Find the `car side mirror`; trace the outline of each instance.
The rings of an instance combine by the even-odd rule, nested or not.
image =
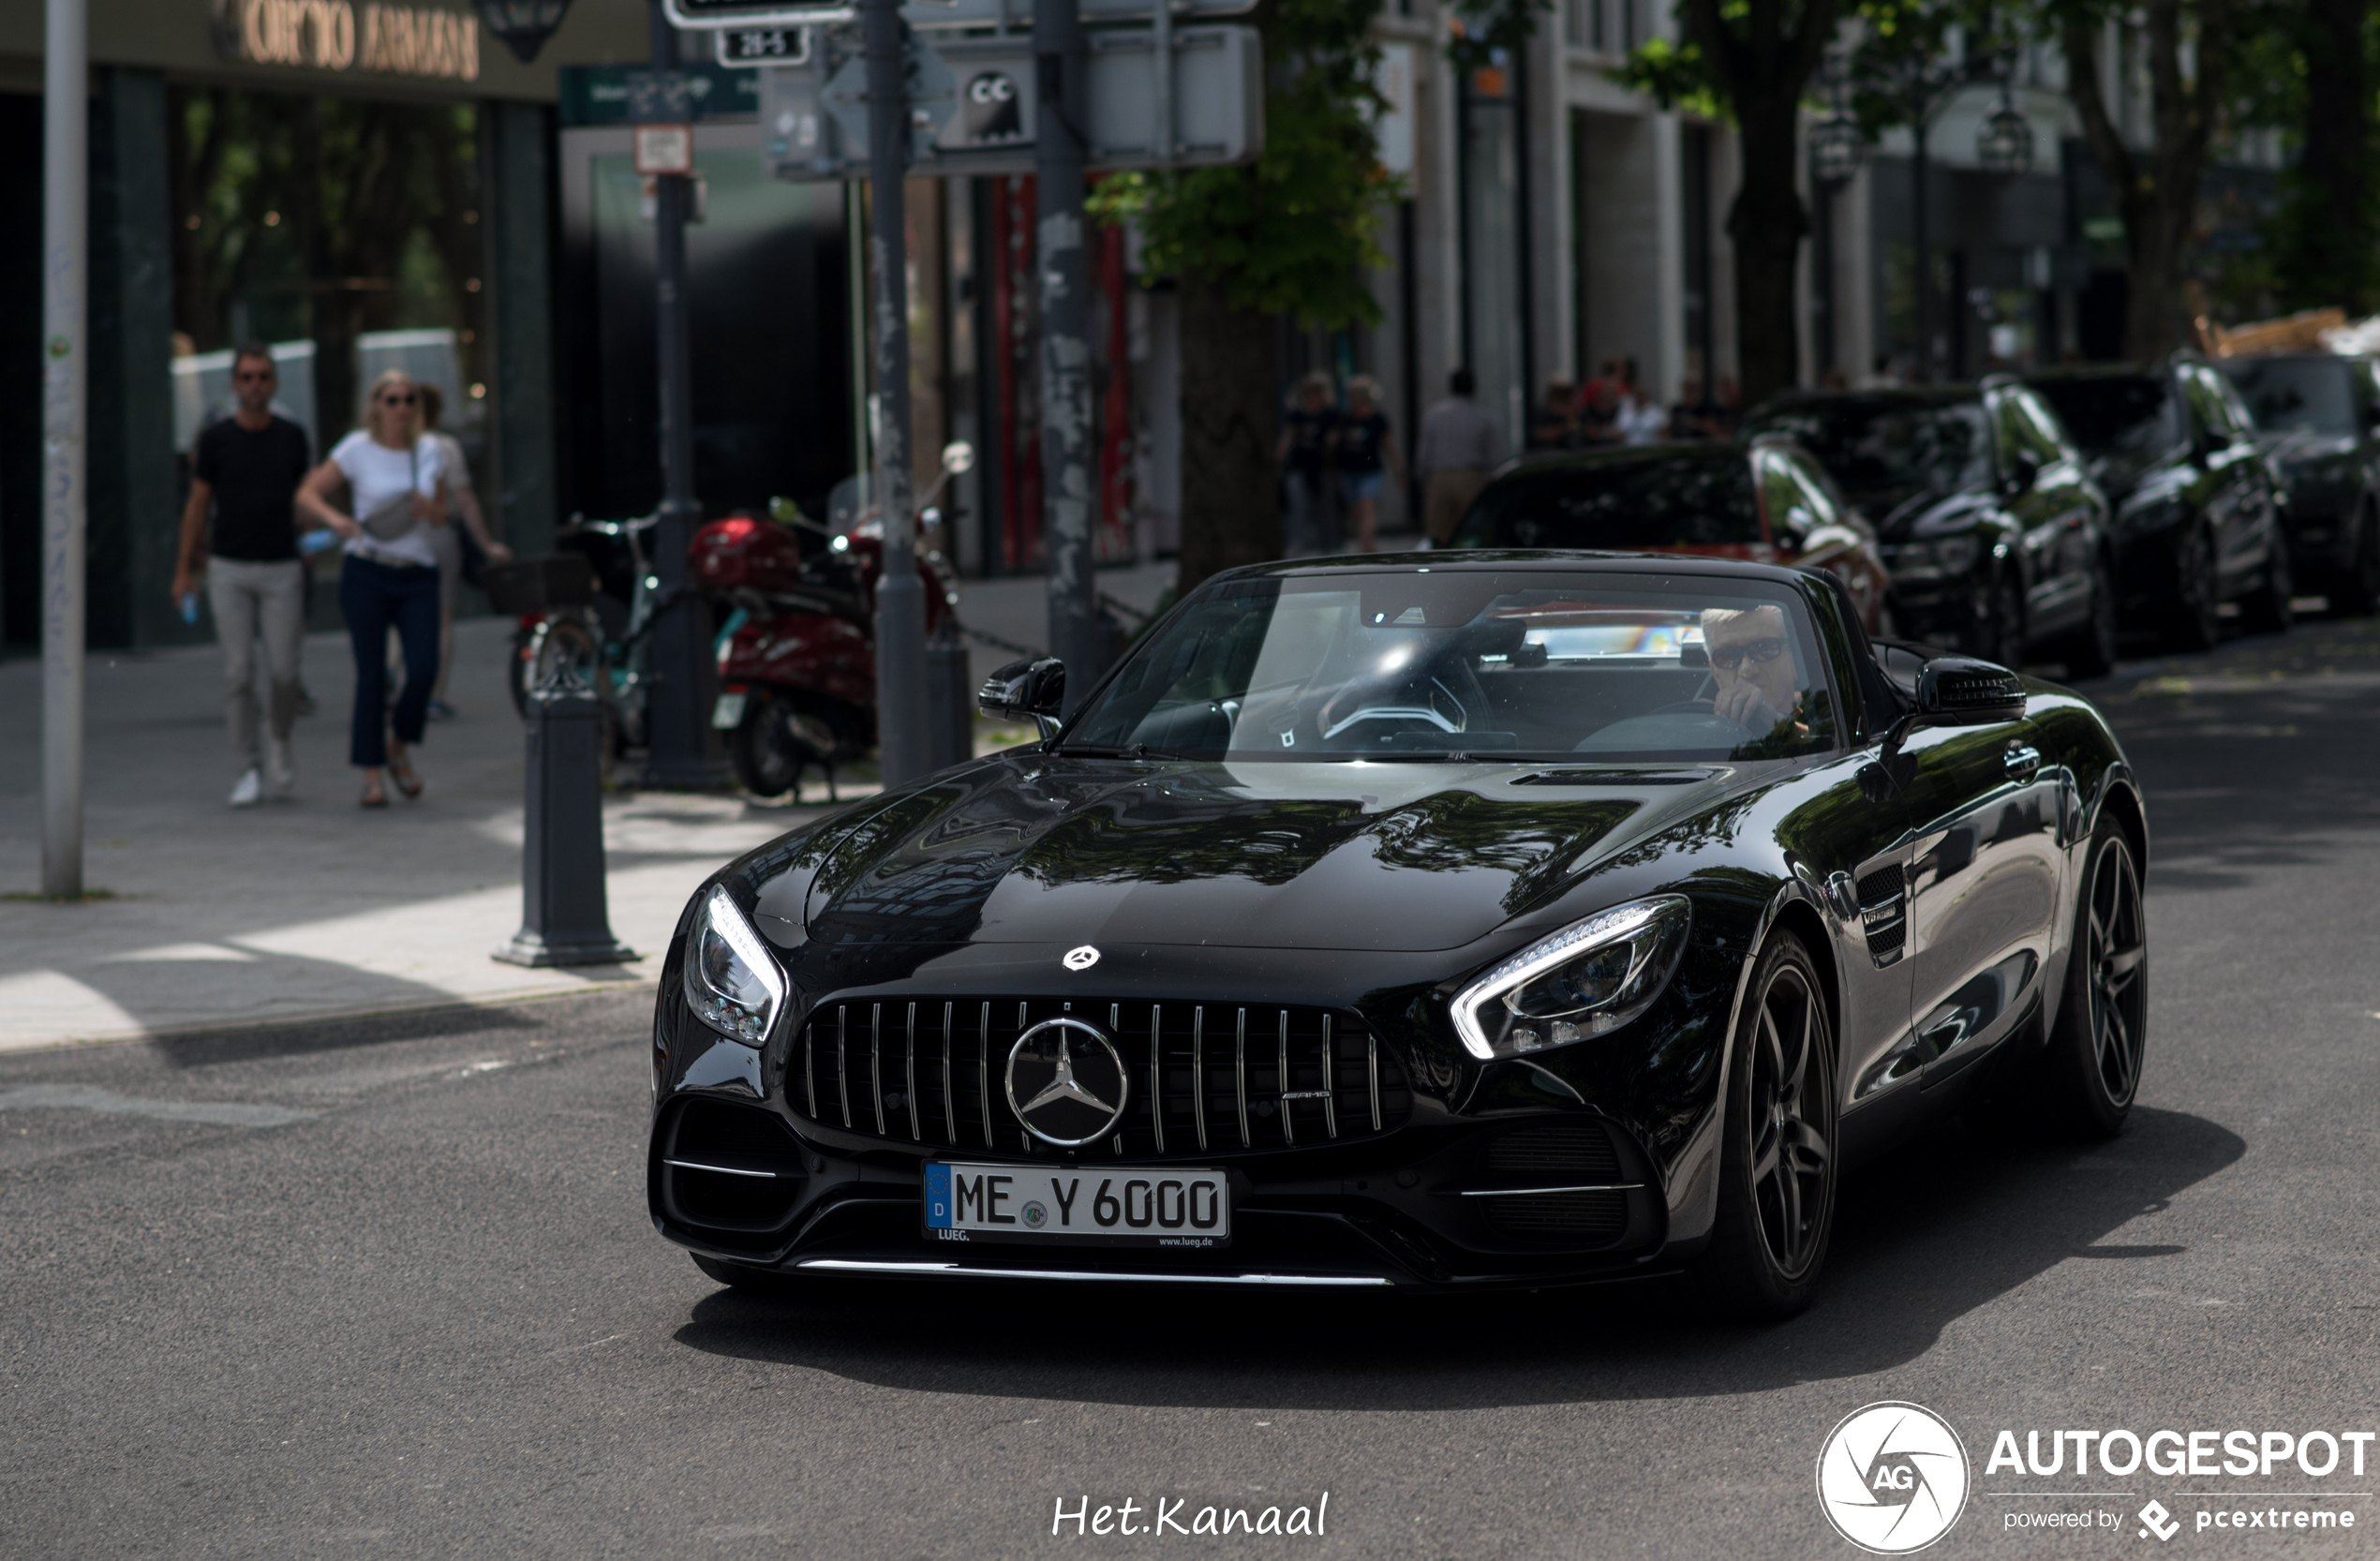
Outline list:
[[[1047,737],[1057,730],[1064,700],[1065,672],[1064,662],[1055,656],[1014,662],[993,672],[982,685],[977,695],[980,711],[988,718],[1017,722],[1034,721]]]
[[[1928,660],[1919,671],[1914,689],[1915,721],[1923,724],[1947,726],[1985,725],[2021,719],[2026,712],[2026,694],[2019,676],[2004,667],[1973,658],[1950,656]]]

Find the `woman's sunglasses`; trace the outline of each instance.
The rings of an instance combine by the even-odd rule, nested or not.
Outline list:
[[[1766,637],[1752,641],[1711,647],[1708,652],[1710,663],[1718,669],[1733,671],[1747,659],[1758,664],[1773,662],[1784,653],[1786,643],[1781,637]]]
[[[382,404],[389,406],[412,406],[416,400],[416,395],[409,394],[404,395],[393,394],[382,395]]]

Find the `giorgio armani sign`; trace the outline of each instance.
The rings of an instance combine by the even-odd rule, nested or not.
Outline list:
[[[216,44],[224,57],[247,63],[470,82],[479,77],[479,28],[477,19],[440,8],[349,0],[215,0]]]

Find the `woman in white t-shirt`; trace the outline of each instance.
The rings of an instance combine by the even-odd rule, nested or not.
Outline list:
[[[439,447],[422,438],[421,397],[408,375],[393,369],[378,377],[365,402],[364,426],[343,439],[300,487],[297,505],[304,518],[346,539],[339,596],[358,671],[350,733],[350,762],[365,773],[361,806],[387,807],[383,769],[407,799],[420,796],[424,785],[409,762],[409,747],[422,739],[438,669],[439,578],[432,528],[445,526],[448,498]],[[387,698],[386,640],[393,626],[402,646],[405,676],[393,709]],[[350,502],[346,512],[334,502],[343,488]]]

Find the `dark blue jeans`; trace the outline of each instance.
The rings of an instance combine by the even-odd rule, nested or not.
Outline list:
[[[386,741],[392,724],[396,740],[409,746],[421,742],[438,671],[439,618],[439,572],[433,567],[403,568],[380,564],[350,555],[345,558],[340,583],[340,606],[350,635],[357,675],[350,739],[350,764],[360,767],[382,767],[388,763]],[[392,624],[398,632],[406,672],[392,713],[387,699],[387,633]]]

